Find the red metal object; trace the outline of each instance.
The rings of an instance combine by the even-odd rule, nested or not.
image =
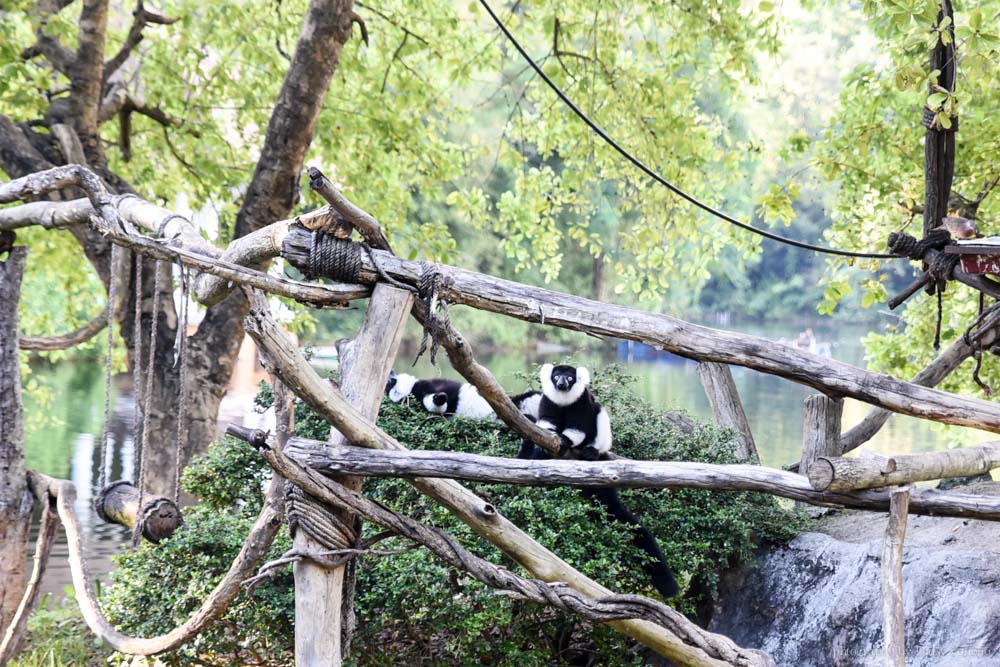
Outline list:
[[[960,254],[963,271],[968,274],[989,274],[1000,275],[1000,244],[986,243],[961,243],[947,246],[943,251],[947,254]]]

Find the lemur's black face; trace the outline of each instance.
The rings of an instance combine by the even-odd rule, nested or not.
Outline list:
[[[559,365],[554,367],[551,373],[552,384],[560,391],[569,391],[577,381],[577,370],[575,367],[566,365]]]
[[[397,382],[397,376],[394,370],[392,370],[387,381],[385,389],[385,393],[388,394],[393,388]]]

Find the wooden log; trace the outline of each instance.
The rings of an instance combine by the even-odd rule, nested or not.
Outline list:
[[[625,459],[599,462],[572,460],[528,460],[487,456],[451,451],[369,450],[351,446],[337,446],[314,440],[293,437],[287,444],[288,456],[326,475],[347,473],[368,476],[416,477],[429,483],[434,478],[538,486],[611,487],[634,488],[692,488],[722,491],[754,491],[767,493],[820,506],[886,511],[890,504],[889,494],[882,490],[838,491],[817,492],[804,476],[759,465],[645,461]],[[1000,496],[963,494],[922,489],[911,494],[911,512],[920,514],[1000,520]]]
[[[828,359],[756,336],[695,325],[669,316],[591,300],[439,264],[432,267],[441,274],[439,296],[447,301],[524,320],[597,335],[643,342],[688,358],[742,366],[782,377],[814,388],[830,396],[849,397],[900,413],[949,424],[967,426],[1000,433],[1000,404],[922,387],[881,374],[872,373],[840,361]],[[371,256],[362,252],[362,268],[359,281],[366,284],[379,281],[374,262],[390,277],[415,287],[420,282],[427,264],[404,260],[379,250],[371,250]],[[300,227],[290,227],[288,236],[310,233]],[[297,247],[304,241],[296,236]]]
[[[95,500],[95,509],[102,520],[134,529],[138,516],[143,516],[143,537],[154,544],[171,536],[182,523],[182,516],[179,508],[175,502],[162,496],[152,496],[148,494],[140,494],[140,490],[128,481],[120,480],[109,484],[102,489]],[[142,495],[142,509],[138,506]]]
[[[804,403],[804,423],[803,434],[804,438],[802,456],[799,467],[800,472],[808,471],[811,464],[818,456],[835,456],[840,454],[839,438],[843,407],[843,401],[822,395],[813,395],[806,398]]]
[[[883,545],[881,558],[883,625],[885,664],[889,667],[905,667],[905,637],[902,570],[903,560],[903,550],[906,528],[910,491],[908,487],[893,489],[890,493],[890,510]]]
[[[738,435],[737,456],[741,462],[759,462],[759,457],[751,430],[734,381],[728,365],[711,362],[701,362],[698,366],[698,373],[709,401],[716,423],[723,427],[734,429]]]
[[[943,478],[980,475],[1000,466],[1000,442],[991,442],[972,447],[908,455],[896,455],[884,460],[867,457],[818,457],[808,469],[808,479],[813,488],[820,491],[838,491],[875,488]]]

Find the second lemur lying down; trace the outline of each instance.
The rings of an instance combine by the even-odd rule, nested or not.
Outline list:
[[[406,373],[398,374],[391,370],[386,387],[386,393],[392,402],[399,403],[411,396],[416,399],[425,410],[433,414],[450,415],[472,418],[490,418],[496,416],[492,408],[474,385],[441,378],[422,380]],[[537,418],[537,407],[542,395],[534,390],[510,397],[517,407],[531,418]]]
[[[560,435],[561,440],[560,455],[574,454],[576,458],[592,461],[607,460],[612,444],[610,418],[605,408],[596,402],[588,388],[590,377],[587,368],[546,364],[541,368],[540,375],[543,391],[538,405],[537,424]],[[633,533],[633,543],[651,557],[644,567],[657,591],[666,599],[677,595],[679,588],[674,575],[654,536],[622,502],[617,490],[612,487],[581,488],[581,493],[587,498],[602,504],[609,516],[630,526]],[[550,458],[549,454],[525,438],[517,457],[539,459]]]

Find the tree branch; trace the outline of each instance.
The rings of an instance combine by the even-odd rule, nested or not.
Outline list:
[[[19,346],[21,350],[44,351],[65,350],[87,342],[103,330],[107,324],[107,307],[105,307],[99,315],[72,332],[58,336],[46,337],[37,337],[23,336],[19,337]]]
[[[133,13],[133,21],[124,43],[116,54],[104,63],[103,74],[103,82],[107,82],[110,77],[122,66],[143,38],[143,31],[148,24],[169,25],[179,20],[146,9],[142,0],[138,0],[136,8]]]
[[[248,534],[241,550],[226,574],[186,622],[167,633],[155,637],[139,638],[126,635],[115,629],[105,617],[96,598],[93,580],[84,556],[82,538],[74,507],[76,496],[75,486],[69,481],[56,479],[34,472],[28,472],[29,485],[35,498],[48,505],[53,502],[65,529],[71,574],[77,600],[84,619],[91,631],[117,651],[133,655],[151,655],[171,650],[193,639],[222,614],[241,591],[241,582],[255,570],[269,548],[282,524],[281,507],[282,485],[279,477],[273,479],[266,494],[261,512]]]

